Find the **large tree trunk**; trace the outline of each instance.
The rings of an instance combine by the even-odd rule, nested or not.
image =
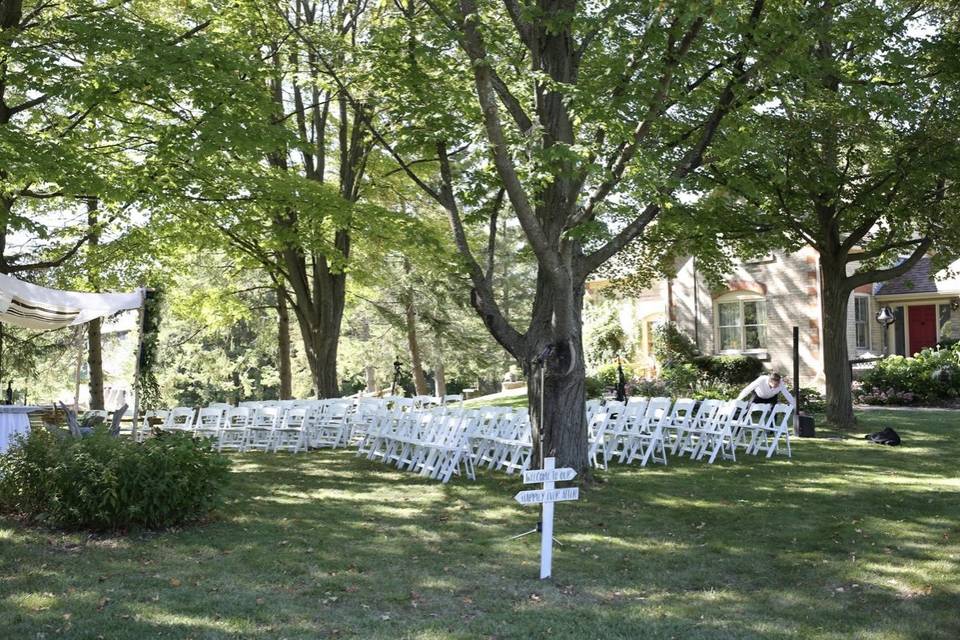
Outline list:
[[[310,369],[314,395],[318,398],[330,398],[339,397],[340,393],[337,371],[337,363],[339,330],[333,333],[322,328],[323,323],[319,326],[305,326],[302,320],[300,325],[305,347],[305,353]]]
[[[434,370],[435,396],[442,398],[447,395],[444,360],[443,341],[439,331],[434,329],[435,338],[436,360],[434,366]]]
[[[371,394],[376,392],[377,390],[376,370],[374,366],[370,365],[366,365],[365,368],[366,392]]]
[[[852,384],[847,341],[847,319],[849,291],[844,285],[845,272],[825,265],[822,270],[823,338],[824,369],[826,384],[826,415],[828,422],[839,428],[850,428],[856,423],[852,402]]]
[[[91,321],[88,326],[88,357],[90,409],[96,409],[101,410],[105,408],[104,387],[104,378],[102,358],[102,338],[101,334],[102,320],[98,318]],[[99,279],[97,275],[97,266],[94,260],[89,259],[90,253],[96,250],[99,243],[100,235],[97,229],[98,221],[98,201],[91,197],[87,200],[88,220],[88,226],[90,231],[87,266],[89,282],[94,291],[99,291]]]
[[[285,292],[281,286],[276,289],[278,320],[278,361],[279,383],[279,399],[292,399],[292,381],[290,323]]]
[[[540,468],[543,457],[557,457],[557,466],[572,467],[585,476],[589,471],[586,413],[585,371],[582,342],[582,286],[573,291],[559,292],[541,275],[538,284],[538,293],[534,308],[534,321],[527,334],[528,354],[525,362],[521,363],[528,380],[527,392],[533,439],[534,457],[531,463],[531,468]],[[566,322],[558,324],[554,321],[559,317],[567,317]]]
[[[445,372],[444,366],[442,362],[437,362],[434,367],[435,391],[435,395],[440,398],[443,398],[447,393],[446,389]]]
[[[81,377],[84,351],[81,342],[78,346],[77,356],[75,361],[74,380],[74,412],[80,412],[80,397]]]
[[[104,385],[102,359],[101,318],[90,321],[87,328],[88,338],[88,356],[90,409],[105,409]]]
[[[339,318],[336,331],[330,330],[323,332],[320,339],[315,375],[316,387],[320,398],[333,398],[341,396],[340,385],[337,370],[337,365],[339,334]]]
[[[412,375],[416,394],[421,396],[428,395],[428,388],[422,362],[416,326],[416,314],[412,298],[412,293],[408,293],[408,295],[405,306],[405,319],[407,339],[411,362]]]
[[[332,272],[325,257],[318,254],[312,256],[313,265],[311,278],[307,276],[306,263],[299,248],[291,247],[283,250],[284,261],[290,274],[290,284],[293,292],[292,305],[303,340],[307,360],[310,368],[314,392],[317,398],[331,398],[340,396],[340,387],[337,372],[338,345],[345,305],[346,274],[342,272]],[[337,243],[344,256],[349,255],[349,237],[347,233],[337,231]]]

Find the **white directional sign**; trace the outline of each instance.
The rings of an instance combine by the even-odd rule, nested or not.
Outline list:
[[[543,482],[543,489],[520,491],[514,496],[515,500],[521,504],[542,504],[542,515],[539,529],[541,533],[541,558],[540,579],[550,578],[552,571],[552,552],[554,502],[577,500],[579,496],[579,488],[575,487],[555,489],[555,482],[570,480],[576,476],[576,472],[570,468],[555,468],[555,457],[546,457],[544,461],[544,468],[539,470],[528,470],[523,473],[523,482],[526,484]]]
[[[530,504],[551,503],[555,502],[577,500],[579,496],[579,489],[575,487],[571,488],[567,488],[548,490],[531,490],[518,492],[515,496],[515,500],[521,504]]]
[[[575,470],[571,468],[559,468],[551,470],[544,469],[534,470],[527,470],[523,472],[523,483],[526,484],[565,481],[571,480],[577,475]]]

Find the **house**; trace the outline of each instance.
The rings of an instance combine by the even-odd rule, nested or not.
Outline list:
[[[751,355],[765,361],[767,368],[791,375],[793,368],[792,328],[799,327],[800,375],[802,386],[824,387],[824,365],[822,347],[822,307],[820,298],[818,253],[807,247],[793,253],[776,253],[760,259],[738,262],[719,287],[710,284],[697,267],[696,257],[689,257],[679,260],[675,277],[659,281],[638,295],[618,301],[621,322],[637,348],[632,359],[652,368],[652,327],[668,318],[693,340],[703,354]],[[906,274],[889,282],[863,286],[852,292],[848,309],[848,356],[853,360],[875,358],[885,353],[909,355],[937,344],[941,339],[960,339],[960,279],[950,278],[948,272],[933,273],[930,257],[925,257]],[[896,320],[885,333],[875,318],[881,307],[890,307]],[[603,283],[591,283],[591,296],[602,295]],[[959,260],[953,266],[960,269]]]

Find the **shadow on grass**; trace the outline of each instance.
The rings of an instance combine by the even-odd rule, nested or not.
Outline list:
[[[945,420],[870,413],[863,422],[871,431],[889,423],[904,435],[904,448],[883,448],[861,440],[797,442],[793,459],[741,456],[738,462],[713,465],[675,459],[665,468],[614,467],[603,473],[609,481],[586,492],[578,503],[557,505],[557,548],[552,582],[537,581],[538,541],[534,535],[512,542],[507,538],[534,526],[537,509],[516,505],[511,496],[522,487],[518,478],[483,471],[477,483],[460,481],[444,486],[357,457],[349,451],[323,451],[300,456],[251,454],[236,457],[227,503],[213,522],[195,528],[123,538],[97,538],[28,529],[0,521],[0,637],[211,638],[537,638],[956,638],[960,633],[956,617],[960,491],[954,465],[960,449],[951,436],[960,426]]]

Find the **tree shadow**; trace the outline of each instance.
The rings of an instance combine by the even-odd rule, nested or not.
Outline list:
[[[907,447],[883,448],[863,442],[797,441],[793,459],[741,456],[737,462],[712,465],[672,458],[667,467],[610,467],[608,481],[583,492],[581,501],[557,505],[555,579],[537,581],[539,537],[508,538],[534,526],[539,512],[512,501],[521,479],[482,470],[476,482],[459,480],[443,485],[360,458],[350,451],[236,456],[227,502],[212,521],[194,528],[117,537],[46,532],[0,521],[0,637],[150,638],[475,638],[479,637],[740,638],[956,638],[960,631],[956,618],[960,491],[953,470],[958,448],[949,437],[949,425],[905,426]]]

